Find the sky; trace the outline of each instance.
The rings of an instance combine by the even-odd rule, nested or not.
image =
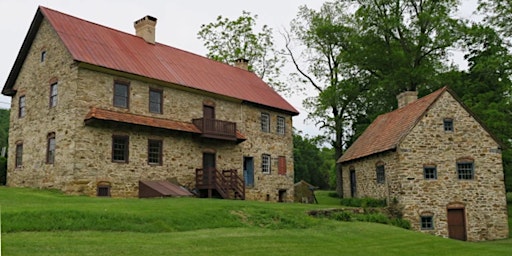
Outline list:
[[[171,0],[111,0],[107,1],[93,0],[0,0],[0,15],[3,23],[0,27],[0,84],[2,88],[5,83],[34,16],[39,5],[47,7],[80,18],[125,32],[134,34],[133,22],[149,14],[158,19],[156,27],[156,41],[164,44],[201,55],[206,55],[206,50],[201,40],[196,37],[201,25],[214,22],[218,15],[232,19],[237,19],[245,10],[258,15],[257,23],[258,27],[265,24],[274,29],[275,45],[282,48],[284,41],[278,32],[289,28],[290,21],[296,17],[299,6],[306,5],[310,8],[319,9],[325,0]],[[289,97],[285,97],[301,114],[293,119],[294,127],[311,136],[321,134],[312,122],[303,121],[308,114],[301,104],[304,97],[296,95]],[[461,17],[470,18],[472,10],[474,10],[476,0],[462,0],[464,4],[460,12]],[[0,95],[0,108],[10,108],[10,97]],[[454,59],[461,58],[455,54]]]

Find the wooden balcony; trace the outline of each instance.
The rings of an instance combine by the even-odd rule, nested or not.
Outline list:
[[[236,123],[232,122],[217,120],[218,119],[201,118],[193,119],[192,122],[196,127],[200,129],[202,133],[201,136],[205,138],[220,139],[222,140],[237,141],[236,130]]]

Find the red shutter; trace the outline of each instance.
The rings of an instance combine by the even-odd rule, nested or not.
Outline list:
[[[278,174],[282,175],[286,175],[286,157],[284,156],[279,156],[278,159]]]

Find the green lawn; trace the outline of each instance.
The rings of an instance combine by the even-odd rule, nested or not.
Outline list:
[[[2,233],[1,239],[3,255],[210,255],[434,255],[512,255],[512,239],[491,242],[469,243],[437,237],[386,225],[356,222],[340,222],[324,219],[315,219],[304,214],[309,210],[336,206],[267,203],[261,202],[186,198],[152,199],[120,199],[67,196],[56,192],[0,187],[0,203],[2,214]]]

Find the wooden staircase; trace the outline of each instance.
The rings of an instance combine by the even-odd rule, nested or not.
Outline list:
[[[196,187],[199,191],[200,197],[206,197],[210,198],[215,197],[219,197],[225,199],[238,199],[245,200],[245,184],[242,178],[237,174],[237,170],[226,170],[220,171],[214,168],[209,168],[207,169],[196,169]]]

